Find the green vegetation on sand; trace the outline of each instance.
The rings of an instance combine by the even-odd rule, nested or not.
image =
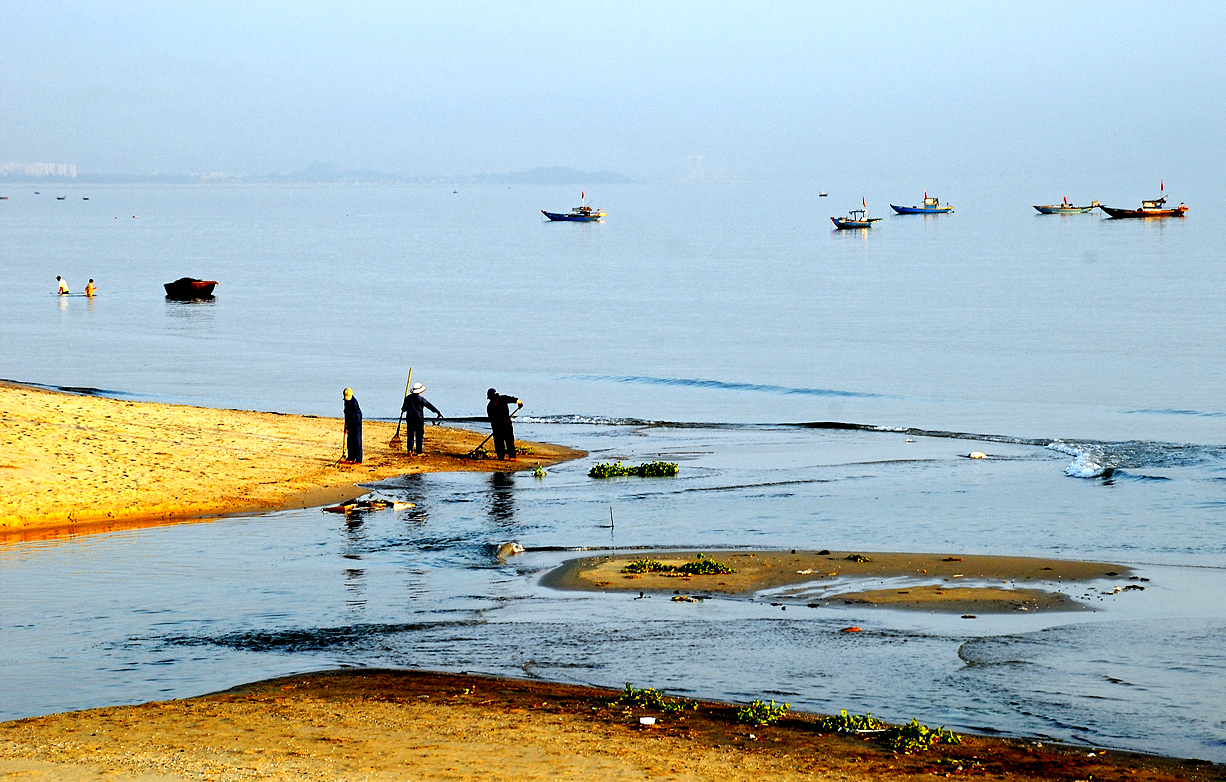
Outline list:
[[[653,572],[657,573],[683,575],[707,575],[736,573],[736,571],[728,566],[715,560],[707,558],[700,552],[695,560],[678,565],[668,565],[653,559],[638,559],[631,562],[621,569],[623,573],[637,574]]]
[[[588,474],[592,478],[604,478],[630,476],[645,477],[672,477],[677,475],[679,469],[678,464],[659,461],[645,463],[638,465],[625,465],[620,462],[614,463],[599,463],[592,467]]]

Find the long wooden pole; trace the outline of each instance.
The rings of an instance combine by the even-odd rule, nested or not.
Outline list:
[[[398,420],[397,429],[393,437],[389,442],[389,446],[394,448],[399,446],[400,442],[400,429],[403,418],[404,411],[402,410]],[[412,368],[411,366],[409,369],[405,390],[404,397],[408,396],[411,384]]]

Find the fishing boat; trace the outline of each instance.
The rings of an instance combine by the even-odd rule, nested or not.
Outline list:
[[[846,217],[830,217],[837,230],[858,229],[864,229],[871,228],[872,223],[880,221],[882,218],[873,218],[869,216],[865,200],[862,199],[862,209],[858,210],[850,210]]]
[[[585,192],[581,192],[581,205],[573,208],[570,213],[555,213],[544,210],[540,211],[551,221],[589,222],[596,221],[607,215],[598,208],[591,207],[585,203]]]
[[[938,198],[928,196],[926,190],[924,194],[923,206],[914,206],[906,207],[891,204],[891,208],[898,214],[941,214],[953,212],[953,207],[949,205],[941,205]]]
[[[1166,207],[1166,198],[1164,194],[1164,181],[1160,183],[1160,199],[1142,201],[1142,209],[1122,209],[1100,206],[1099,208],[1113,219],[1132,218],[1150,218],[1183,217],[1189,208],[1181,202],[1177,207]]]
[[[1036,205],[1032,204],[1032,207],[1042,214],[1082,214],[1087,213],[1100,206],[1099,201],[1092,201],[1089,206],[1077,206],[1069,203],[1065,196],[1060,204],[1042,205]]]
[[[172,282],[164,284],[167,298],[181,300],[212,298],[217,281],[207,281],[188,277],[184,277]]]

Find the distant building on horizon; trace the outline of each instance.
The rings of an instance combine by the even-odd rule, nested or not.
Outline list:
[[[0,165],[0,176],[52,177],[77,178],[77,169],[74,164],[34,163],[7,163]]]

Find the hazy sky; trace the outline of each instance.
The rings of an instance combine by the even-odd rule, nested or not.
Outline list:
[[[701,155],[709,172],[740,179],[808,178],[863,169],[922,172],[936,167],[981,172],[1051,168],[1092,174],[1128,161],[1146,171],[1221,177],[1225,158],[1226,4],[915,3],[903,4],[765,3],[256,3],[0,2],[0,162],[74,162],[82,173],[290,172],[324,160],[346,167],[434,175],[512,171],[541,166],[607,169],[650,181],[683,177],[689,156]]]

